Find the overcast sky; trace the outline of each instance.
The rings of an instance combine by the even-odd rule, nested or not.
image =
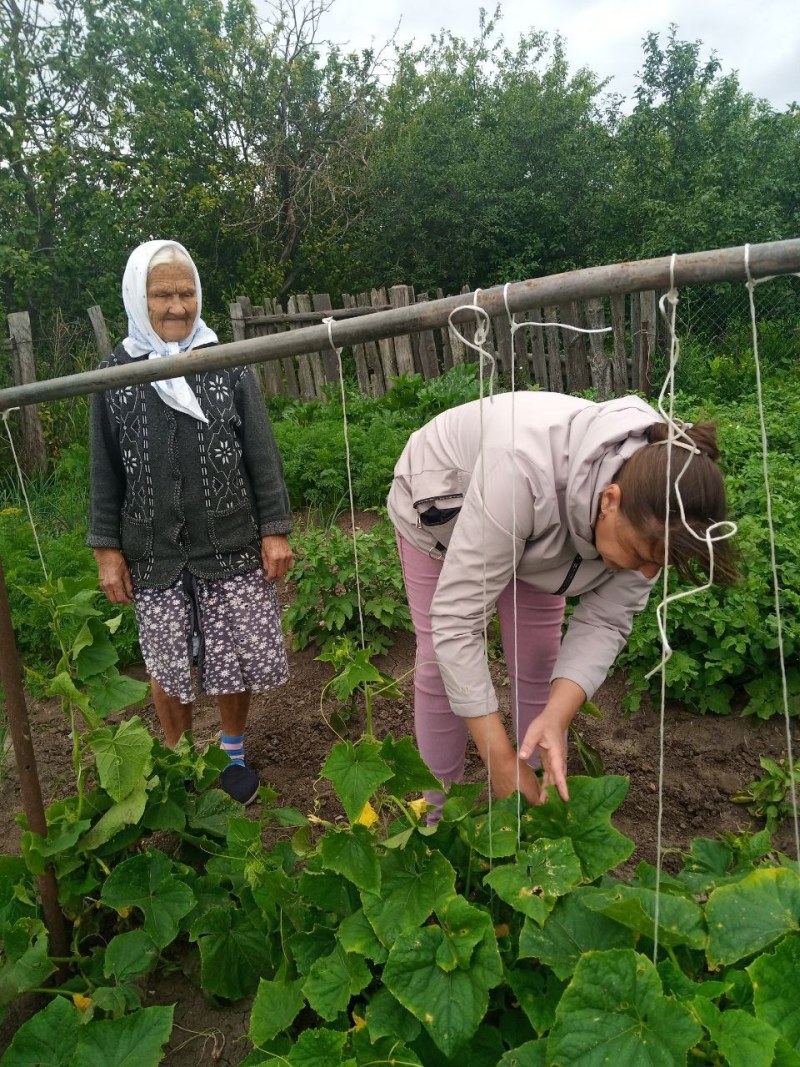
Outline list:
[[[705,58],[713,48],[721,59],[723,71],[737,70],[742,88],[766,99],[779,111],[800,98],[800,0],[638,0],[504,0],[501,27],[509,45],[530,28],[561,34],[565,38],[567,56],[571,67],[588,66],[599,75],[612,78],[609,90],[630,97],[641,62],[641,41],[651,29],[665,35],[671,22],[677,23],[680,40],[703,40]],[[399,24],[398,41],[424,43],[443,26],[462,37],[472,38],[477,30],[481,0],[336,0],[321,24],[322,36],[355,49],[384,44]],[[482,5],[493,11],[492,1]]]

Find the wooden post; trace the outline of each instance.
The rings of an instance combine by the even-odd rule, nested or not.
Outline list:
[[[635,391],[640,391],[640,372],[641,354],[643,346],[641,328],[641,310],[640,295],[637,291],[630,294],[630,324],[632,343],[632,352],[630,369],[631,389]]]
[[[628,371],[625,338],[625,294],[615,294],[610,297],[613,334],[612,380],[612,390],[616,396],[623,396],[628,388]]]
[[[322,362],[325,378],[328,383],[339,383],[339,366],[336,354],[328,344],[321,354]],[[329,294],[316,294],[312,296],[312,306],[315,311],[329,312],[333,310],[332,303]],[[335,341],[335,329],[334,331],[334,343]]]
[[[283,372],[283,378],[285,385],[285,392],[294,399],[300,398],[300,393],[294,358],[285,356],[280,362]],[[269,315],[276,315],[281,313],[282,309],[275,298],[265,297],[264,302],[265,313]],[[268,333],[280,333],[286,328],[280,324],[276,324],[269,328]]]
[[[531,356],[534,379],[541,389],[548,390],[547,366],[544,343],[544,328],[540,325],[534,325],[530,328],[531,340]],[[530,310],[530,321],[535,324],[539,324],[543,322],[542,312],[540,308],[536,307]]]
[[[10,612],[3,568],[0,562],[0,677],[3,685],[7,718],[18,771],[24,811],[31,831],[45,837],[48,832],[26,704],[21,682],[21,671]],[[58,905],[58,889],[52,867],[47,867],[44,873],[36,878],[44,919],[49,935],[49,955],[62,958],[70,955],[63,916]]]
[[[112,353],[113,349],[108,334],[102,310],[100,306],[96,305],[89,308],[87,312],[92,326],[99,355],[102,360],[108,359]]]
[[[564,384],[562,374],[561,358],[557,311],[555,307],[545,307],[544,312],[544,320],[548,324],[544,329],[546,344],[548,377],[550,390],[556,392],[564,392]]]
[[[382,360],[377,342],[373,340],[364,342],[364,352],[368,367],[370,371],[371,395],[376,397],[384,395],[387,389]],[[356,305],[360,308],[371,307],[371,295],[365,292],[356,295]]]
[[[511,326],[506,312],[493,318],[492,323],[496,340],[496,357],[498,364],[498,371],[506,374],[510,373],[513,358],[512,347]]]
[[[30,321],[28,311],[8,314],[8,326],[12,344],[11,348],[12,360],[12,378],[15,384],[21,386],[36,382],[35,361]],[[19,459],[22,470],[26,475],[43,474],[47,467],[47,449],[38,408],[28,406],[21,409],[22,446]]]
[[[442,359],[442,366],[444,373],[454,367],[453,350],[449,329],[445,327],[439,333],[441,343]],[[436,294],[436,299],[442,299],[444,295],[443,289],[437,287]]]
[[[360,392],[368,396],[375,395],[372,390],[369,369],[366,358],[365,347],[363,344],[356,344],[352,346],[353,356],[358,384]],[[349,294],[342,294],[342,302],[345,309],[353,308],[357,306],[355,298]]]
[[[562,330],[564,349],[566,354],[565,365],[568,389],[572,393],[585,392],[592,384],[585,340],[586,336],[573,330]],[[584,324],[580,306],[577,301],[573,301],[560,309],[563,323],[583,328]]]
[[[611,398],[611,365],[605,354],[603,334],[595,333],[589,335],[591,353],[590,357],[592,380],[599,401],[604,401]],[[598,298],[594,298],[587,301],[587,317],[589,328],[597,330],[604,328],[604,312],[602,300]]]
[[[399,335],[394,338],[394,350],[398,374],[414,374],[415,370],[411,338],[407,335]],[[409,286],[403,285],[397,285],[390,288],[388,294],[390,303],[393,308],[406,307],[414,302],[413,290]]]
[[[434,334],[432,330],[424,330],[417,335],[420,364],[423,377],[427,380],[439,376],[439,368]],[[416,299],[418,303],[430,300],[427,293],[418,293]]]
[[[326,383],[325,372],[323,366],[321,353],[319,350],[310,352],[307,358],[311,370],[316,398],[321,399],[325,396],[324,387]],[[297,294],[295,298],[297,311],[302,312],[311,312],[311,298],[306,294]]]
[[[378,340],[378,345],[386,389],[391,387],[391,378],[398,376],[398,368],[395,353],[394,338],[389,337]],[[388,302],[385,288],[371,289],[370,298],[372,306],[384,305]]]
[[[650,290],[640,294],[641,306],[641,326],[642,344],[639,369],[640,390],[649,398],[651,391],[650,373],[652,356],[655,350],[656,324],[656,304],[655,291]]]

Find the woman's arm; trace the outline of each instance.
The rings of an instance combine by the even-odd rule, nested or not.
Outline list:
[[[532,805],[540,801],[540,791],[537,778],[532,769],[518,758],[511,744],[499,714],[497,712],[466,719],[468,729],[489,774],[491,786],[498,797],[504,797],[518,790]]]
[[[544,772],[542,784],[544,788],[554,784],[563,800],[568,801],[569,795],[566,783],[566,733],[575,716],[586,699],[585,691],[577,683],[565,678],[554,678],[551,688],[551,693],[545,708],[529,727],[522,742],[519,753],[519,760],[528,760],[538,748]],[[541,800],[546,800],[546,794],[542,792]]]
[[[255,498],[256,516],[261,537],[284,536],[290,532],[292,527],[289,500],[284,478],[282,460],[272,430],[264,402],[252,371],[245,369],[235,387],[234,398],[236,407],[241,419],[239,431],[243,460]]]

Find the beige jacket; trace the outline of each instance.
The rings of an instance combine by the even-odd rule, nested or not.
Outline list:
[[[531,391],[505,394],[462,405],[441,414],[411,436],[397,464],[388,500],[388,512],[399,534],[417,548],[445,559],[431,609],[435,650],[453,712],[470,718],[498,708],[483,648],[484,619],[490,619],[498,597],[514,576],[541,591],[578,597],[552,676],[576,681],[590,699],[628,638],[634,615],[645,606],[653,583],[637,571],[613,571],[605,567],[593,544],[593,530],[601,494],[628,457],[647,442],[647,429],[662,417],[634,395],[599,404],[567,395]],[[444,525],[422,526],[418,515],[434,506],[440,509],[460,507],[458,514]]]

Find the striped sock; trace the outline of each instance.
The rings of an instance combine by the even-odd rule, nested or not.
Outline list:
[[[232,736],[221,734],[220,748],[227,753],[232,764],[236,764],[240,766],[245,766],[244,749],[244,735],[236,736]]]

